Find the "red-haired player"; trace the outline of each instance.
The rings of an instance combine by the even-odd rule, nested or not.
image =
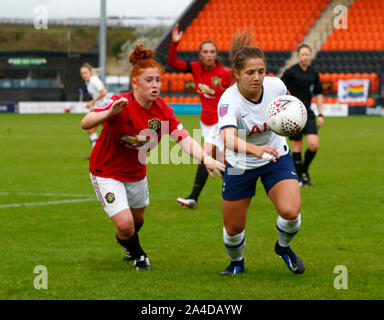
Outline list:
[[[141,45],[137,45],[134,51],[130,56],[130,61],[133,65],[131,76],[132,91],[113,96],[103,106],[95,108],[82,119],[80,126],[84,129],[92,128],[103,122],[103,128],[90,157],[90,174],[93,186],[100,202],[104,209],[116,226],[116,238],[124,249],[126,259],[133,259],[136,269],[150,269],[150,264],[146,254],[140,246],[138,232],[143,224],[145,207],[149,204],[148,188],[146,174],[145,155],[149,148],[153,148],[159,141],[164,133],[170,133],[171,137],[176,140],[184,151],[204,163],[213,178],[215,171],[220,177],[224,168],[223,164],[211,158],[188,133],[174,115],[172,108],[159,98],[161,83],[159,78],[164,69],[154,60],[152,51],[146,49]]]
[[[231,83],[231,70],[222,65],[216,45],[213,41],[209,40],[205,41],[200,44],[198,54],[200,61],[195,61],[188,63],[177,59],[177,50],[178,44],[182,37],[183,32],[178,29],[178,24],[172,29],[172,40],[167,61],[168,65],[179,71],[192,73],[194,79],[196,91],[200,97],[202,108],[200,119],[200,125],[204,142],[203,147],[206,152],[216,158],[217,146],[220,152],[223,148],[220,142],[217,125],[218,121],[217,106],[219,100],[225,89],[229,87]],[[178,198],[177,202],[182,205],[193,209],[197,207],[198,198],[203,188],[208,176],[207,170],[205,169],[204,164],[200,164],[197,170],[193,189],[191,194],[186,198]]]

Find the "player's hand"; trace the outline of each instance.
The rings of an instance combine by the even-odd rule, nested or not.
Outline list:
[[[324,117],[320,116],[318,117],[317,118],[317,126],[319,126],[319,127],[323,125],[324,121]]]
[[[89,109],[94,106],[95,103],[94,100],[91,100],[87,102],[86,107]]]
[[[113,116],[118,114],[127,106],[128,102],[129,101],[125,98],[123,97],[114,102],[109,110],[109,116]]]
[[[174,42],[178,42],[180,41],[183,34],[184,33],[177,28],[179,28],[179,24],[176,24],[174,28],[172,30],[172,41]]]
[[[203,162],[210,176],[214,179],[215,177],[214,173],[220,177],[222,177],[222,172],[226,171],[225,170],[225,165],[222,163],[214,159],[208,155],[206,155],[203,160]]]
[[[279,157],[279,155],[275,148],[265,145],[263,146],[256,146],[256,147],[253,153],[256,157],[261,158],[267,160],[271,162],[276,162],[276,158],[277,160]]]

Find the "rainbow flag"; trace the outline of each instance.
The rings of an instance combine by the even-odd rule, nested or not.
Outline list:
[[[343,103],[354,102],[366,102],[367,98],[368,98],[369,88],[370,83],[369,79],[351,79],[347,80],[338,80],[338,98],[339,102]]]
[[[350,85],[348,89],[348,95],[354,97],[363,97],[364,95],[364,91],[365,87],[362,83],[361,85]]]

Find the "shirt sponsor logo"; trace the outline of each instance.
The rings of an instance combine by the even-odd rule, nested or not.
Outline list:
[[[150,137],[145,136],[141,135],[138,135],[134,136],[125,136],[121,138],[121,141],[126,147],[138,150],[138,149],[149,141],[150,141]]]
[[[202,94],[204,97],[213,99],[216,92],[216,91],[211,88],[206,84],[199,83],[197,93]]]

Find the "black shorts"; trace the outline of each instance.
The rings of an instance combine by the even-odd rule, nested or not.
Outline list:
[[[309,113],[311,114],[308,114],[308,118],[306,124],[304,128],[299,134],[289,137],[290,140],[298,141],[302,140],[303,135],[312,134],[318,135],[317,125],[316,122],[316,118],[314,114],[313,113]]]

